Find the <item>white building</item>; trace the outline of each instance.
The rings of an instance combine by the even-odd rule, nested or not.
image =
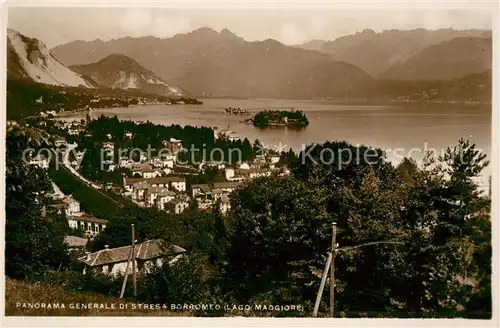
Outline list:
[[[221,197],[220,205],[220,209],[221,213],[226,214],[231,208],[231,206],[229,198],[227,195],[225,195]]]
[[[44,169],[48,169],[49,167],[49,163],[50,163],[49,159],[42,155],[38,155],[30,159],[29,164],[31,165],[35,165],[39,167]]]
[[[174,189],[180,192],[185,192],[186,190],[186,181],[184,178],[176,177],[165,177],[170,179],[170,183],[173,189]]]
[[[225,176],[226,180],[234,182],[240,182],[246,179],[246,176],[236,175],[236,170],[231,168],[229,168],[225,170]]]
[[[71,195],[65,198],[61,201],[65,204],[65,212],[66,216],[79,216],[82,214],[80,208],[80,204],[77,200],[73,199]]]
[[[93,253],[88,253],[77,260],[87,265],[83,271],[84,275],[89,270],[112,276],[124,275],[127,271],[127,264],[132,246],[131,245],[110,249],[106,248]],[[135,257],[135,264],[136,272],[140,273],[149,273],[154,266],[163,266],[163,259],[171,254],[174,258],[169,261],[169,265],[173,264],[186,250],[176,245],[166,245],[165,241],[157,240],[150,240],[135,245],[134,249]],[[129,263],[128,267],[129,273],[132,273],[133,264]]]
[[[180,214],[189,207],[189,199],[186,197],[180,197],[173,200],[172,201],[173,208],[175,213],[178,214]]]
[[[225,193],[229,193],[233,192],[236,188],[240,187],[242,184],[241,182],[221,182],[217,183],[214,183],[213,185],[213,189],[218,189]]]
[[[92,216],[84,215],[80,215],[78,216],[67,216],[68,224],[71,229],[78,229],[84,231],[85,236],[89,238],[93,238],[105,229],[107,224],[107,220],[97,218]]]
[[[211,193],[211,189],[210,189],[209,185],[205,184],[195,184],[191,185],[191,195],[193,198],[197,198],[200,195],[205,196]]]
[[[149,187],[148,183],[142,181],[137,183],[132,186],[133,195],[133,199],[138,200],[142,200],[146,197],[145,196],[146,191]]]
[[[148,206],[153,206],[155,203],[160,192],[168,191],[168,188],[162,187],[155,187],[149,186],[145,193],[145,195],[146,201]]]
[[[156,205],[158,209],[162,210],[166,210],[166,205],[174,200],[176,196],[175,192],[168,190],[164,190],[160,192],[159,192],[157,197],[156,200]]]

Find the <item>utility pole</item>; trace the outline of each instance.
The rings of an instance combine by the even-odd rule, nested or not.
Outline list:
[[[331,249],[332,257],[330,271],[330,317],[334,317],[335,316],[334,311],[335,302],[334,297],[335,293],[334,288],[335,290],[335,268],[336,246],[336,222],[332,222],[332,240]]]
[[[120,295],[120,299],[122,299],[123,298],[126,285],[129,272],[129,268],[132,257],[133,251],[133,249],[131,245],[129,255],[125,272],[124,280],[123,281]]]
[[[330,252],[326,261],[325,266],[324,272],[323,272],[319,290],[317,296],[315,304],[313,313],[313,317],[317,317],[318,312],[325,284],[327,275],[329,270],[332,259],[332,253]]]
[[[135,244],[135,229],[134,224],[131,224],[132,234],[132,266],[133,286],[133,293],[134,299],[137,295],[136,274],[136,263]]]

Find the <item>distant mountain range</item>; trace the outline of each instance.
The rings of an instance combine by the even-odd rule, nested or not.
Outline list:
[[[322,49],[322,48],[327,41],[321,40],[312,40],[301,44],[295,45],[295,47],[307,50],[321,51]]]
[[[42,41],[26,37],[13,30],[8,31],[8,78],[23,79],[53,85],[132,90],[172,97],[262,97],[285,98],[373,99],[380,98],[407,99],[417,97],[437,99],[465,99],[461,93],[466,93],[468,101],[478,96],[482,102],[487,94],[483,89],[491,87],[491,69],[492,47],[491,32],[478,30],[458,31],[451,29],[429,31],[421,29],[408,31],[391,30],[378,33],[368,30],[328,42],[316,40],[297,46],[287,46],[273,39],[248,42],[226,29],[219,33],[209,28],[201,28],[185,34],[163,39],[150,36],[135,38],[128,37],[106,41],[76,41],[55,47],[49,53]]]
[[[357,66],[377,78],[392,76],[401,79],[414,79],[415,75],[409,70],[405,75],[405,65],[411,65],[420,61],[412,59],[431,46],[444,43],[440,49],[435,53],[442,61],[451,60],[456,64],[462,65],[461,59],[467,61],[467,56],[474,56],[478,53],[470,47],[461,45],[457,48],[459,41],[455,43],[446,43],[456,38],[479,38],[479,40],[487,39],[491,40],[492,35],[491,31],[477,30],[455,30],[450,28],[435,30],[417,29],[404,31],[398,30],[388,30],[378,33],[371,30],[367,30],[326,42],[322,46],[320,50],[331,55],[336,60],[344,61]],[[451,76],[446,69],[441,70],[437,67],[432,67],[434,74],[428,76],[424,74],[420,78],[431,78],[446,79]],[[472,70],[465,71],[463,75],[482,71],[491,68],[491,61],[480,67],[475,66],[476,71]],[[424,65],[418,69],[427,70],[425,61],[418,64]],[[402,66],[403,68],[397,70],[401,73],[395,74],[395,66]],[[460,54],[453,52],[457,50],[464,52]],[[491,44],[489,50],[491,59]],[[452,58],[461,58],[456,60]]]
[[[470,74],[483,72],[488,69],[492,69],[492,38],[468,37],[458,37],[451,40],[427,47],[402,63],[396,64],[380,75],[380,78],[403,80],[433,80],[440,79],[449,80],[459,78]]]
[[[70,66],[70,69],[78,73],[89,77],[99,85],[103,87],[107,87],[113,89],[137,89],[147,93],[163,95],[169,97],[184,97],[188,95],[188,92],[170,84],[158,77],[152,72],[147,70],[132,59],[124,55],[118,54],[112,54],[95,63],[84,65],[76,65]]]
[[[300,49],[284,45],[272,39],[256,42],[247,42],[226,29],[219,33],[209,28],[201,28],[190,33],[177,35],[171,38],[163,39],[153,37],[123,38],[104,42],[99,40],[90,42],[77,41],[52,48],[51,53],[62,62],[68,65],[92,63],[115,53],[125,54],[165,80],[180,86],[199,96],[277,97],[353,97],[363,95],[366,89],[376,86],[376,80],[354,65],[334,60],[329,55],[314,51]]]
[[[152,72],[147,70],[130,58],[120,54],[113,54],[95,63],[68,67],[64,65],[52,56],[43,42],[35,38],[29,38],[12,29],[8,29],[7,60],[7,79],[19,79],[48,85],[65,87],[103,88],[131,90],[173,98],[192,98],[188,92],[176,86],[170,84],[158,77]]]

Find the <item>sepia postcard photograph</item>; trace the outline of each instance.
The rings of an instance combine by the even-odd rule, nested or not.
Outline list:
[[[494,90],[498,87],[497,2],[289,2],[152,2],[29,3],[12,1],[3,5],[2,45],[3,143],[4,216],[2,220],[4,320],[26,325],[32,317],[89,317],[95,318],[144,317],[169,326],[168,320],[186,317],[210,321],[219,319],[268,320],[307,318],[308,326],[346,324],[351,319],[384,319],[382,326],[423,318],[440,326],[440,320],[468,326],[498,326],[498,248],[498,219],[498,102]]]

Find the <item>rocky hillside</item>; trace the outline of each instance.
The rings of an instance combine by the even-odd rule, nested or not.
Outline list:
[[[112,54],[93,64],[81,65],[74,65],[69,67],[74,71],[90,77],[101,86],[116,89],[137,89],[143,92],[148,93],[161,95],[169,97],[189,97],[188,93],[180,88],[169,84],[165,81],[157,76],[151,71],[147,70],[132,59],[124,55],[118,54]]]
[[[94,82],[87,78],[69,69],[54,58],[49,52],[44,43],[37,39],[27,37],[12,29],[8,29],[7,38],[7,78],[25,79],[44,84],[59,86],[84,87],[91,88],[96,86]]]

